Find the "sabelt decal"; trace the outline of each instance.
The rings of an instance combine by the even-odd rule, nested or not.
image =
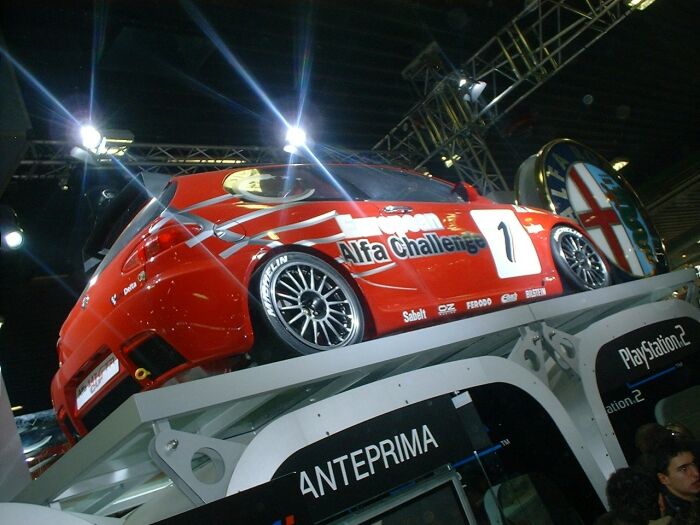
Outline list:
[[[503,304],[515,302],[518,300],[518,294],[515,292],[511,293],[506,293],[501,296],[501,303],[505,303]]]
[[[484,308],[492,305],[492,298],[480,298],[482,299],[471,300],[466,302],[467,309],[475,309]]]
[[[456,308],[455,303],[445,303],[447,304],[442,304],[438,306],[438,315],[441,316],[453,315],[457,313],[457,309]]]
[[[404,323],[410,323],[418,321],[427,319],[427,315],[425,309],[421,308],[417,310],[413,309],[409,311],[403,311],[402,314]]]

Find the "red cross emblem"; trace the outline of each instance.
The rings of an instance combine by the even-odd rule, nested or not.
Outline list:
[[[616,264],[626,272],[631,273],[631,268],[625,256],[621,245],[617,236],[613,230],[612,226],[621,224],[620,218],[612,207],[600,207],[592,194],[576,169],[575,164],[569,169],[568,178],[577,188],[588,207],[588,210],[584,211],[575,210],[581,224],[587,229],[600,228],[612,252]]]

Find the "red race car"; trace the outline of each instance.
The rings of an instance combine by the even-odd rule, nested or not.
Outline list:
[[[414,328],[583,289],[594,289],[610,284],[610,273],[604,257],[574,222],[544,211],[494,203],[466,184],[452,184],[402,169],[359,165],[285,165],[235,169],[173,178],[158,197],[149,199],[112,244],[62,328],[58,345],[60,368],[52,383],[52,396],[59,421],[70,435],[84,435],[134,392],[245,365],[252,351],[260,361],[323,351]],[[286,348],[286,354],[267,355],[267,349]]]

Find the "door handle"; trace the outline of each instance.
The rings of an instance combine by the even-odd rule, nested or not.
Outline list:
[[[413,210],[413,208],[409,206],[395,205],[390,205],[383,208],[383,212],[387,214],[407,213],[411,213]]]

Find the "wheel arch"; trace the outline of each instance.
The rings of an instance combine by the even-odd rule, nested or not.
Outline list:
[[[363,341],[376,337],[376,327],[373,315],[365,296],[355,279],[345,265],[339,264],[337,260],[322,251],[305,246],[291,244],[276,247],[268,250],[261,256],[256,261],[252,266],[247,280],[248,286],[248,312],[253,325],[257,322],[256,313],[253,309],[254,305],[253,301],[260,302],[258,284],[260,276],[260,271],[268,260],[282,253],[291,252],[301,252],[318,258],[329,265],[338,272],[353,290],[361,306],[364,317],[364,328]],[[253,333],[255,339],[255,326],[253,326]]]

